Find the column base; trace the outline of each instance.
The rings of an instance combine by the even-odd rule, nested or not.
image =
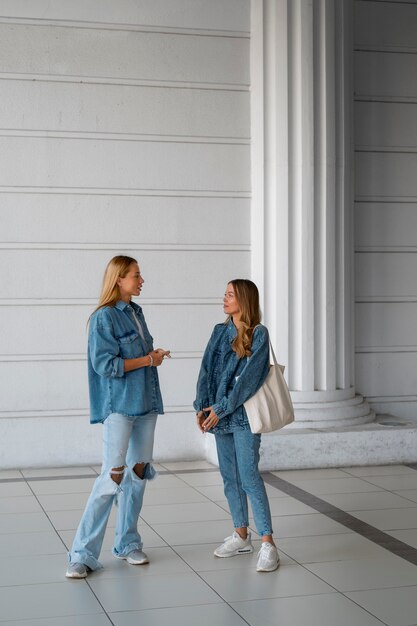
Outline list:
[[[366,400],[360,395],[355,395],[355,390],[353,388],[345,390],[301,392],[295,391],[291,393],[295,411],[295,421],[290,428],[319,428],[356,426],[366,424],[374,421],[375,415]]]

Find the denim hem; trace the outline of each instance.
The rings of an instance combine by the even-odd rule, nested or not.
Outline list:
[[[112,554],[117,558],[122,558],[127,557],[129,553],[135,550],[142,550],[143,546],[143,542],[133,542],[131,543],[125,547],[122,552],[118,552],[114,547],[112,550]]]
[[[73,553],[68,553],[68,563],[82,563],[88,567],[93,571],[98,570],[103,568],[102,564],[94,557],[91,555],[90,555],[77,552]]]
[[[249,527],[249,523],[247,520],[246,522],[240,523],[242,524],[233,522],[234,529],[239,528],[247,528]]]

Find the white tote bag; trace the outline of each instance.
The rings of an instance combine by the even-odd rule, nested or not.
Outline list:
[[[267,433],[277,430],[294,421],[294,411],[289,390],[283,375],[285,367],[278,364],[271,343],[270,346],[270,353],[273,361],[266,379],[258,391],[244,403],[250,427],[252,433]]]

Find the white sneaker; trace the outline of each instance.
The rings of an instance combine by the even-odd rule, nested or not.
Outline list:
[[[247,554],[253,552],[253,547],[251,541],[251,534],[249,531],[247,537],[244,541],[235,530],[232,536],[225,538],[224,543],[215,549],[214,554],[217,557],[230,557],[241,554]]]
[[[126,556],[113,555],[117,558],[125,560],[130,564],[135,565],[141,565],[149,563],[149,557],[141,550],[137,549],[132,551]]]
[[[279,567],[280,561],[279,555],[276,547],[272,544],[268,542],[263,542],[259,551],[257,564],[256,571],[261,572],[270,572],[275,570]]]

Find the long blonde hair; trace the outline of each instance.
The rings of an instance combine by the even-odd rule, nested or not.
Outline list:
[[[261,314],[259,302],[259,294],[257,286],[251,281],[247,279],[235,279],[228,282],[233,285],[238,304],[241,312],[237,335],[232,343],[232,348],[240,358],[251,355],[251,350],[253,335],[255,328],[261,321]],[[231,316],[226,319],[226,323],[230,320]]]
[[[99,303],[94,312],[105,306],[109,306],[114,307],[117,302],[121,299],[121,295],[118,283],[117,282],[119,278],[124,278],[127,274],[131,265],[138,262],[134,258],[122,255],[119,255],[112,258],[109,262],[106,268],[103,279],[102,288],[99,300]]]

